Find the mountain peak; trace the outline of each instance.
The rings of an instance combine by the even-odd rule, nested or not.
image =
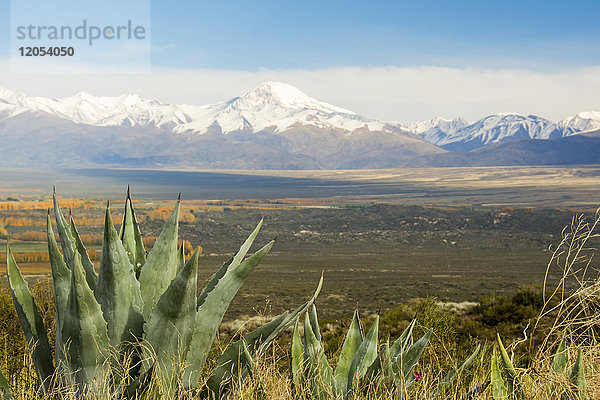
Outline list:
[[[600,128],[600,112],[596,111],[587,111],[585,112],[580,112],[575,115],[567,117],[558,122],[558,125],[573,132],[595,130]]]
[[[309,96],[294,86],[286,83],[269,81],[262,83],[250,91],[240,97],[247,99],[258,99],[265,100],[263,99],[275,100],[286,104],[287,105],[292,105],[298,102],[306,102],[312,100]]]
[[[522,117],[522,115],[516,112],[500,112],[500,113],[493,115],[489,116],[492,117],[496,116],[500,117],[504,117],[515,116]]]
[[[294,86],[286,83],[280,82],[269,81],[262,83],[242,96],[232,100],[232,102],[242,102],[254,107],[274,106],[297,110],[306,109],[321,110],[328,113],[337,112],[347,114],[355,114],[354,112],[325,103],[319,101],[309,96]]]

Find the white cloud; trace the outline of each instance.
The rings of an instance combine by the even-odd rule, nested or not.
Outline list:
[[[238,71],[191,69],[155,69],[149,74],[97,75],[74,74],[70,75],[9,74],[6,62],[0,64],[0,86],[38,96],[65,97],[84,90],[99,95],[116,95],[128,92],[170,103],[207,104],[230,99],[247,91],[262,82],[272,80],[290,83],[317,99],[375,118],[408,122],[431,118],[435,116],[450,117],[460,116],[469,120],[474,120],[493,113],[508,111],[538,115],[554,120],[586,110],[600,110],[600,66],[549,72],[537,72],[524,70],[430,67],[401,68],[395,67],[359,68],[336,68],[316,70],[276,70]]]

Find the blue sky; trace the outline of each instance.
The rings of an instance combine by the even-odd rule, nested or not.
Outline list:
[[[344,66],[407,66],[422,65],[465,66],[521,66],[531,68],[542,68],[600,64],[600,1],[494,1],[482,0],[414,1],[237,1],[222,1],[152,2],[153,43],[155,47],[154,61],[155,65],[236,69],[269,68],[318,68]]]
[[[407,66],[430,65],[444,66],[517,67],[541,69],[600,64],[600,1],[473,1],[463,0],[441,1],[288,1],[262,0],[246,1],[234,0],[225,2],[209,1],[152,1],[152,23],[153,67],[206,68],[245,70],[261,68],[323,68],[345,66]],[[3,17],[0,47],[6,57],[8,44],[9,0],[2,0],[0,13]]]
[[[9,17],[9,0],[0,1],[0,85],[36,95],[66,96],[81,89],[108,96],[130,91],[164,101],[201,104],[224,100],[240,94],[265,80],[281,80],[295,85],[314,97],[377,118],[410,121],[435,116],[476,118],[492,112],[510,111],[534,113],[554,119],[583,110],[600,110],[597,94],[600,90],[600,1],[511,1],[426,0],[398,1],[281,1],[267,0],[237,1],[151,1],[152,75],[69,76],[63,80],[43,75],[12,75],[2,72],[2,60],[8,59]],[[63,3],[76,0],[54,0]]]

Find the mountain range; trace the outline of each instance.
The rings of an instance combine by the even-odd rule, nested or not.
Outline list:
[[[428,121],[408,123],[376,120],[312,98],[293,86],[284,83],[267,82],[240,96],[224,102],[207,105],[166,104],[155,100],[142,99],[137,94],[127,94],[116,97],[102,97],[83,92],[63,99],[35,97],[0,88],[0,138],[4,152],[0,166],[49,167],[216,168],[239,169],[321,169],[388,168],[403,166],[522,165],[581,163],[600,163],[599,152],[592,152],[600,138],[594,131],[600,130],[600,112],[584,112],[553,122],[539,116],[499,113],[470,123],[460,118],[450,120],[437,117]]]

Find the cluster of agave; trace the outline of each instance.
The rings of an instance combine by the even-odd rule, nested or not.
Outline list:
[[[551,372],[554,376],[554,380],[569,382],[571,389],[568,393],[560,388],[562,387],[554,382],[549,382],[549,389],[553,397],[557,399],[574,398],[581,400],[585,400],[589,399],[586,388],[585,371],[581,348],[579,348],[577,358],[570,371],[566,371],[569,360],[566,342],[566,338],[563,337],[557,349],[550,367]],[[491,391],[493,400],[505,400],[512,399],[519,400],[524,399],[523,385],[515,368],[503,344],[499,335],[497,335],[491,361]],[[507,379],[504,378],[500,365],[501,365],[506,375]]]
[[[292,338],[290,353],[290,369],[293,385],[298,393],[308,392],[315,398],[328,398],[347,399],[362,389],[368,389],[370,385],[380,385],[389,392],[394,392],[402,399],[404,394],[409,394],[416,380],[414,369],[430,339],[432,332],[432,328],[414,343],[412,336],[415,320],[411,322],[398,339],[390,345],[389,340],[380,347],[378,343],[378,327],[379,317],[377,316],[367,334],[363,336],[362,323],[356,310],[342,346],[335,371],[329,364],[325,354],[318,322],[316,307],[313,303],[306,312],[304,319],[304,344],[300,332],[300,321],[296,322]],[[499,336],[498,335],[491,359],[491,377],[487,384],[476,387],[462,398],[467,399],[474,399],[490,385],[493,400],[521,400],[525,398],[519,376]],[[554,382],[549,383],[550,392],[557,399],[575,398],[579,400],[589,400],[586,390],[585,374],[581,348],[570,371],[566,371],[569,361],[565,338],[562,338],[552,362],[551,369],[556,381],[568,381],[572,390],[567,392]],[[479,345],[474,352],[436,384],[428,397],[442,395],[473,361],[480,351]],[[502,368],[507,378],[503,377]]]
[[[314,301],[320,290],[322,280],[311,299],[295,311],[284,313],[233,343],[219,358],[213,372],[204,385],[200,387],[200,378],[219,325],[232,299],[250,273],[273,246],[273,240],[250,256],[246,256],[260,229],[262,220],[241,247],[212,277],[205,288],[197,296],[198,248],[186,263],[183,248],[178,246],[179,199],[152,249],[146,253],[128,189],[123,219],[119,233],[115,229],[107,203],[101,259],[97,275],[72,218],[67,222],[54,193],[54,212],[62,253],[57,244],[48,211],[47,224],[48,248],[52,273],[57,320],[54,356],[37,306],[8,246],[7,251],[7,268],[10,287],[16,310],[26,337],[42,393],[48,393],[52,390],[70,388],[80,395],[99,392],[135,396],[157,387],[165,398],[169,398],[182,388],[212,397],[224,394],[251,371],[253,357],[260,355],[278,334],[294,323]],[[0,389],[6,397],[11,393],[5,378],[0,373]]]
[[[362,323],[356,310],[341,349],[337,365],[334,371],[328,363],[322,343],[322,337],[320,333],[316,308],[313,303],[304,318],[304,343],[302,343],[298,320],[294,328],[290,353],[292,382],[297,391],[307,390],[316,398],[330,398],[347,399],[360,389],[373,385],[382,384],[387,390],[394,391],[400,395],[410,391],[416,380],[414,369],[425,349],[433,332],[432,328],[414,343],[412,335],[415,319],[411,322],[398,339],[390,345],[389,340],[379,348],[378,335],[379,316],[377,316],[367,334],[363,336]],[[453,381],[473,360],[480,351],[479,345],[472,354],[438,382],[431,395],[443,392]]]

